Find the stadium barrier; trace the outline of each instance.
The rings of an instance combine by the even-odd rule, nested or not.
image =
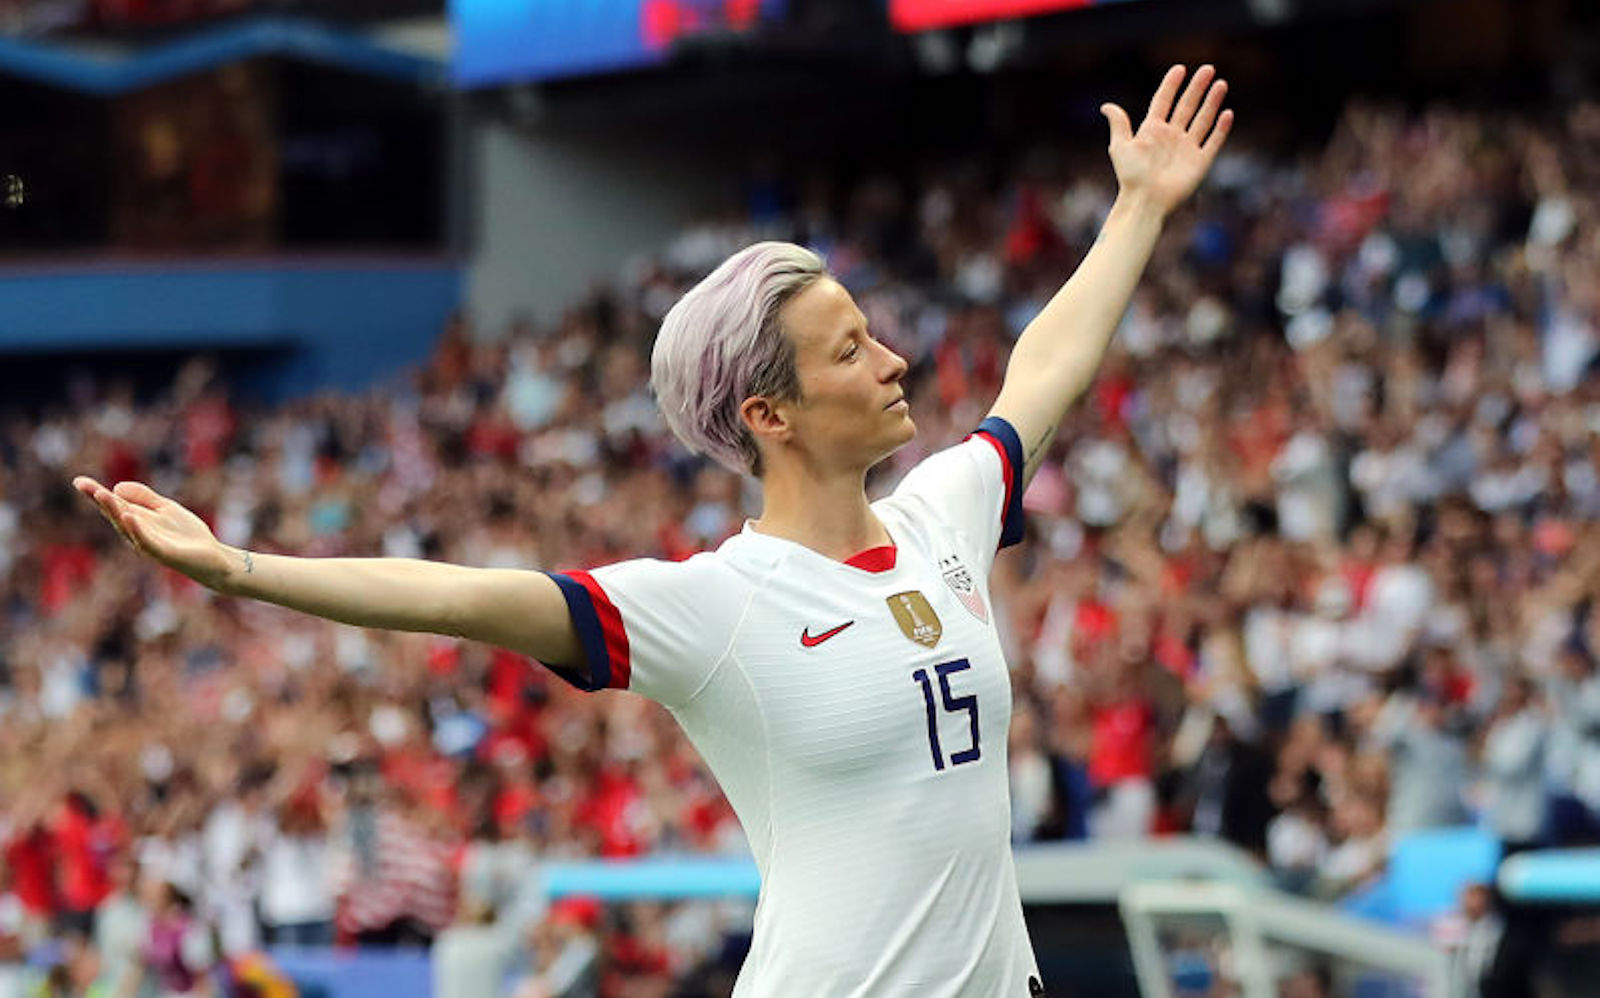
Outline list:
[[[1197,970],[1191,948],[1163,946],[1163,927],[1175,918],[1210,918],[1221,931],[1245,998],[1276,995],[1276,976],[1284,967],[1305,964],[1304,954],[1320,955],[1359,968],[1359,995],[1445,998],[1446,955],[1419,937],[1341,913],[1329,905],[1295,899],[1271,889],[1269,873],[1245,852],[1212,840],[1174,838],[1137,842],[1043,845],[1016,850],[1018,881],[1044,975],[1095,984],[1095,994],[1172,998],[1188,992],[1172,986]],[[447,929],[430,952],[275,948],[271,954],[282,970],[308,993],[333,998],[444,998],[481,989],[508,964],[515,940],[494,936],[493,927],[464,926]],[[716,858],[682,856],[619,862],[543,863],[535,873],[548,900],[585,895],[605,902],[755,899],[761,882],[754,863],[748,857]],[[1391,987],[1395,978],[1406,978],[1407,986]],[[1300,951],[1284,959],[1285,946]]]
[[[1264,887],[1270,880],[1265,871],[1245,852],[1210,839],[1174,838],[1137,842],[1043,845],[1021,848],[1014,852],[1019,888],[1025,903],[1116,903],[1124,886],[1137,881],[1195,878]],[[761,883],[754,862],[747,858],[666,857],[635,861],[550,863],[542,869],[544,892],[550,899],[582,895],[609,901],[642,899],[675,900],[729,897],[755,899]]]
[[[1521,853],[1507,858],[1498,871],[1498,885],[1503,895],[1513,901],[1550,904],[1589,905],[1600,904],[1600,848],[1583,848]]]
[[[1429,941],[1339,913],[1328,906],[1271,890],[1226,883],[1174,882],[1132,883],[1122,891],[1121,905],[1142,998],[1170,998],[1194,991],[1193,982],[1181,992],[1174,983],[1199,976],[1205,991],[1212,992],[1210,975],[1228,977],[1242,998],[1278,998],[1283,977],[1319,965],[1337,965],[1340,978],[1354,980],[1340,994],[1421,996],[1425,998],[1452,998],[1448,955]]]

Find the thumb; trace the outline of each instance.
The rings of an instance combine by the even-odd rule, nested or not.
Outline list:
[[[1101,106],[1100,110],[1107,120],[1110,128],[1112,143],[1131,140],[1133,133],[1130,120],[1126,112],[1119,106],[1113,103],[1106,103]]]

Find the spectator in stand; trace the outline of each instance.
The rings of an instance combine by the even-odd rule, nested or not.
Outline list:
[[[338,917],[338,933],[370,946],[425,946],[451,921],[456,890],[443,846],[433,838],[427,821],[419,819],[420,809],[399,790],[384,786],[371,771],[356,775],[342,845],[342,873],[336,873],[333,882],[344,885]]]
[[[25,920],[23,904],[13,889],[13,877],[9,863],[0,863],[0,994],[10,998],[21,995],[25,986],[26,974],[24,963],[27,955],[28,942],[24,936]]]
[[[1014,842],[1023,843],[1039,839],[1055,817],[1051,812],[1056,806],[1055,800],[1053,762],[1047,754],[1034,705],[1025,700],[1014,704],[1008,758],[1010,770],[1010,795],[1012,811],[1012,838]]]
[[[1189,824],[1194,834],[1221,839],[1259,856],[1268,855],[1268,828],[1274,812],[1268,790],[1274,764],[1265,751],[1238,737],[1225,717],[1219,716],[1214,719],[1206,748],[1200,755],[1189,778],[1191,782],[1192,806]]]
[[[1489,974],[1504,931],[1503,919],[1494,910],[1494,893],[1489,885],[1474,883],[1462,888],[1458,912],[1444,923],[1436,933],[1436,939],[1450,950],[1451,994],[1466,998],[1489,998],[1483,987],[1484,980]]]
[[[1323,859],[1315,892],[1324,898],[1335,898],[1371,884],[1382,871],[1386,861],[1387,845],[1382,808],[1375,796],[1369,793],[1353,791],[1345,795],[1335,804],[1332,825],[1335,842]]]
[[[1508,854],[1540,845],[1547,828],[1546,744],[1549,719],[1537,700],[1534,684],[1523,676],[1510,677],[1482,741],[1482,764],[1486,779],[1484,806],[1486,826],[1501,840],[1504,853]]]
[[[260,911],[268,942],[275,945],[306,946],[325,946],[333,944],[336,903],[334,892],[333,852],[318,795],[313,788],[304,788],[278,806],[275,823],[267,827],[260,860],[261,872]]]
[[[1388,756],[1391,790],[1387,808],[1387,825],[1391,834],[1460,824],[1466,816],[1462,796],[1467,783],[1468,764],[1466,743],[1455,728],[1456,719],[1442,691],[1428,689],[1397,693],[1388,698],[1378,710],[1369,727],[1369,743],[1374,750]]]
[[[574,897],[563,899],[552,905],[549,915],[537,928],[530,946],[531,964],[529,972],[519,978],[511,993],[512,998],[598,998],[601,974],[601,950],[597,936],[603,911],[598,902],[591,898]]]
[[[195,917],[193,901],[179,888],[168,881],[150,878],[145,881],[146,906],[150,914],[146,936],[131,987],[136,994],[143,978],[147,978],[156,985],[156,993],[165,998],[188,996],[204,998],[216,994],[216,983],[212,976],[215,954],[209,928]]]
[[[1559,654],[1560,672],[1550,679],[1552,701],[1559,705],[1553,739],[1556,743],[1552,767],[1562,789],[1553,802],[1556,840],[1568,844],[1591,844],[1600,841],[1600,680],[1592,654],[1585,644],[1574,641]]]
[[[113,859],[110,872],[111,890],[96,912],[93,944],[100,958],[100,977],[111,995],[138,995],[154,989],[141,989],[143,947],[149,932],[149,912],[136,895],[139,880],[136,867],[124,854]]]
[[[1104,672],[1099,693],[1093,702],[1091,725],[1093,733],[1087,771],[1098,801],[1088,820],[1091,837],[1142,838],[1154,830],[1156,803],[1152,774],[1155,731],[1154,709],[1144,694],[1137,664],[1120,661],[1108,642],[1097,669]]]

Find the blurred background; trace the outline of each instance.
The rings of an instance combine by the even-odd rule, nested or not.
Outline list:
[[[583,0],[44,0],[0,0],[0,312],[0,997],[227,995],[422,998],[725,996],[748,943],[757,880],[733,812],[666,712],[627,694],[577,695],[521,656],[442,638],[356,631],[210,593],[136,561],[67,485],[74,473],[145,481],[200,511],[226,543],[294,554],[429,557],[485,566],[562,569],[711,549],[755,511],[753,489],[671,441],[647,392],[648,346],[670,303],[727,254],[762,237],[819,248],[885,340],[906,356],[918,439],[872,475],[873,494],[976,425],[995,395],[1011,342],[1088,249],[1114,193],[1100,102],[1141,109],[1168,64],[1217,64],[1239,124],[1205,187],[1172,221],[1099,378],[1026,495],[1028,537],[996,562],[991,595],[1015,678],[1011,820],[1030,927],[1051,995],[1121,998],[1485,998],[1600,994],[1600,525],[1600,7],[1576,0]]]

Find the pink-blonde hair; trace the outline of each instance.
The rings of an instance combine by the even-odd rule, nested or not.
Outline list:
[[[817,253],[791,243],[762,241],[731,256],[681,298],[665,316],[652,353],[652,387],[668,427],[692,451],[706,455],[732,471],[762,475],[761,456],[754,437],[741,419],[739,409],[744,400],[754,395],[786,400],[800,397],[793,343],[778,321],[778,313],[795,295],[826,275],[825,263]]]

